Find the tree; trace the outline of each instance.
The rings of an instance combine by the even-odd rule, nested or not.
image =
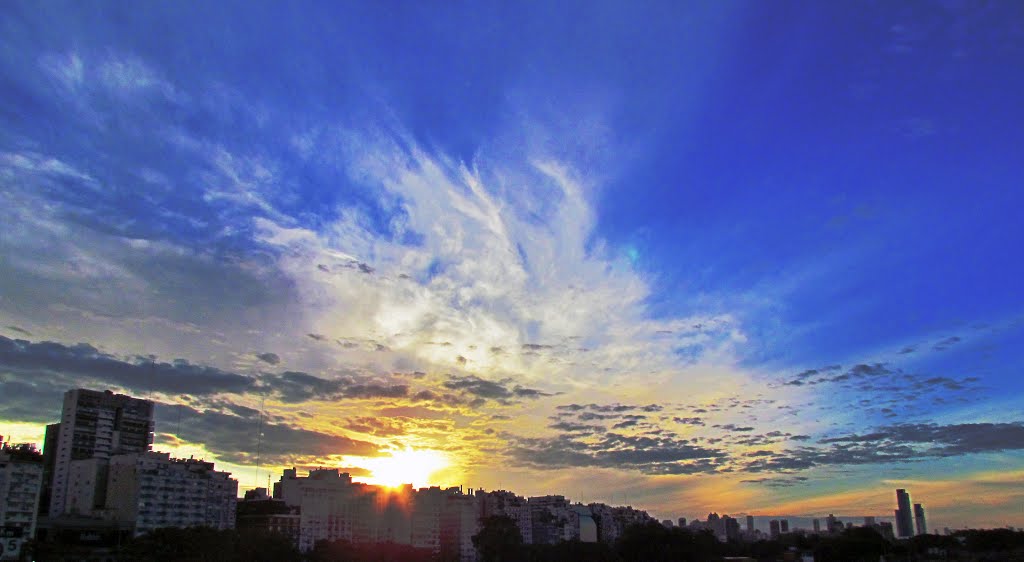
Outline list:
[[[721,555],[723,547],[710,532],[693,533],[687,529],[674,528],[669,529],[654,521],[627,527],[615,548],[623,560],[631,562],[653,562],[704,561],[716,558]]]
[[[514,562],[523,559],[523,538],[515,521],[508,517],[502,516],[491,516],[481,520],[481,530],[471,539],[479,555],[481,562]]]
[[[892,551],[887,540],[874,529],[866,527],[859,527],[844,531],[842,535],[825,539],[814,549],[815,559],[820,561],[853,562],[868,561],[873,562],[878,560],[880,556]]]

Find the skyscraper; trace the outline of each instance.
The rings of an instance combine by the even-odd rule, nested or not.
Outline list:
[[[922,504],[916,503],[914,506],[914,512],[917,534],[922,535],[927,534],[927,529],[924,510]]]
[[[61,422],[47,427],[44,449],[47,476],[51,479],[46,485],[50,493],[49,516],[57,516],[69,512],[69,489],[74,478],[74,496],[83,502],[74,507],[84,513],[104,502],[108,460],[112,455],[144,452],[150,450],[153,437],[153,402],[118,394],[82,389],[75,389],[65,392]]]
[[[770,526],[770,535],[772,539],[778,539],[780,535],[780,522],[777,520],[771,520],[769,524]]]
[[[898,538],[905,538],[913,535],[913,523],[910,500],[910,496],[905,489],[897,489],[896,492],[898,509],[895,510],[896,531]]]
[[[814,519],[813,522],[813,529],[814,533],[820,533],[820,520],[818,519]]]
[[[753,534],[754,532],[754,517],[751,515],[746,515],[746,528],[748,533]]]
[[[780,529],[781,533],[788,533],[789,531],[789,523],[787,519],[784,519],[780,521]]]

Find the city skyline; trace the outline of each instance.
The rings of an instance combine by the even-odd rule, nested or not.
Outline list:
[[[470,5],[199,6],[9,2],[0,34],[0,435],[41,444],[68,388],[111,390],[155,402],[154,450],[210,460],[251,490],[287,468],[336,467],[361,482],[503,489],[642,508],[660,520],[720,513],[894,518],[893,489],[912,490],[931,528],[1024,526],[1024,382],[1016,371],[1024,359],[1024,304],[1019,295],[1023,171],[1017,162],[1024,75],[1006,71],[1024,56],[1014,5],[843,6],[741,2],[556,4],[525,11],[493,2]]]
[[[201,459],[174,459],[169,453],[152,450],[151,442],[154,430],[152,401],[105,391],[78,388],[65,391],[60,421],[47,425],[45,443],[41,450],[35,444],[16,443],[0,434],[0,445],[17,450],[29,445],[29,456],[39,454],[42,462],[38,501],[40,512],[51,518],[61,516],[87,516],[92,509],[104,509],[109,497],[107,487],[97,483],[106,478],[109,466],[155,461],[164,464],[199,465],[212,472],[213,464]],[[745,518],[747,532],[766,531],[781,520],[780,532],[788,533],[790,520],[801,521],[793,526],[793,531],[819,531],[820,517],[767,514],[748,514],[742,511],[736,516]],[[272,474],[268,471],[266,487],[254,486],[248,490],[239,490],[235,479],[234,489],[238,498],[249,498],[251,491],[266,499],[272,489],[275,500],[282,496],[279,487],[287,480],[294,480],[299,472],[293,467],[282,470],[278,482],[272,482]],[[874,525],[877,520],[893,519],[897,529],[900,510],[911,501],[905,489],[896,489],[897,509],[896,517],[828,514],[828,520],[852,525],[854,520],[863,520],[863,525]],[[395,492],[445,488],[434,484],[417,487],[409,480],[402,484],[363,484],[371,487]],[[349,484],[354,483],[351,474],[335,468],[308,467],[308,478],[318,474],[331,474]],[[925,535],[922,504],[914,503],[915,532],[897,531],[896,536]],[[585,504],[555,490],[538,497],[559,497],[579,505]],[[114,501],[117,506],[129,495],[122,490]],[[701,524],[700,517],[690,515],[690,524]],[[514,493],[514,490],[488,490],[487,493]],[[676,519],[666,519],[664,524],[674,527]],[[686,526],[687,517],[679,517],[679,526]],[[231,473],[215,473],[225,480]],[[708,513],[709,519],[718,517],[717,511]],[[452,486],[462,493],[465,485]],[[295,496],[300,488],[284,494]],[[814,523],[809,528],[800,523]],[[642,508],[622,505],[613,507]],[[76,477],[67,478],[70,471]]]

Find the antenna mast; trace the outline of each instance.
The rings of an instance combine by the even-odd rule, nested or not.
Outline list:
[[[261,402],[258,421],[256,461],[255,487],[258,487],[259,481],[259,474],[261,451],[262,435],[262,423],[265,400],[265,395],[261,397]]]

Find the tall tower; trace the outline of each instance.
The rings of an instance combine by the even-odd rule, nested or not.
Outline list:
[[[75,508],[87,511],[95,504],[101,503],[105,495],[106,471],[108,459],[113,455],[149,451],[153,440],[154,411],[153,402],[106,391],[102,392],[84,389],[73,389],[65,393],[60,423],[47,427],[44,455],[52,465],[50,488],[49,516],[56,516],[69,512],[69,492],[82,503]]]
[[[917,534],[922,535],[927,534],[927,529],[924,510],[922,504],[918,503],[914,503],[914,512]]]
[[[746,515],[746,526],[748,534],[754,534],[754,517],[751,515]]]
[[[902,538],[910,537],[914,535],[913,518],[911,510],[910,496],[905,489],[896,489],[897,505],[898,509],[895,511],[896,527],[897,537]]]

